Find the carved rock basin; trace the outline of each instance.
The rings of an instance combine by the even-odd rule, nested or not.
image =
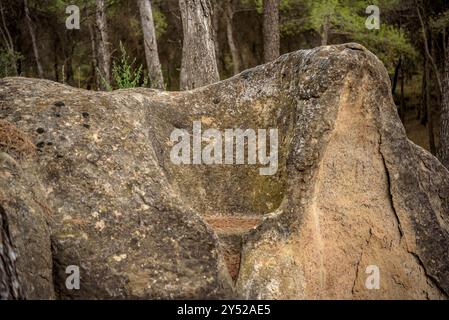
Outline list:
[[[0,211],[10,230],[0,238],[18,257],[9,263],[20,282],[20,295],[31,298],[177,298],[346,299],[446,299],[449,293],[449,173],[433,156],[408,140],[393,103],[387,71],[376,57],[360,45],[352,43],[285,54],[275,61],[243,72],[230,79],[192,91],[167,92],[144,89],[120,90],[108,93],[81,90],[45,80],[14,78],[0,79],[0,118],[14,124],[31,138],[38,148],[33,159],[15,159],[3,152],[0,158]],[[174,129],[191,130],[193,121],[200,121],[203,129],[278,129],[278,168],[274,175],[259,175],[259,164],[225,165],[176,165],[169,159],[173,143],[169,138]],[[80,266],[80,290],[68,290],[66,286],[66,268],[71,265]],[[380,289],[369,289],[365,281],[374,265],[380,277]]]

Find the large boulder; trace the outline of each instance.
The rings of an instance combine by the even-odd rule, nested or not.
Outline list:
[[[217,238],[213,232],[192,209],[183,205],[169,182],[163,167],[158,162],[158,157],[149,132],[150,126],[148,108],[131,93],[101,93],[79,90],[48,81],[15,78],[3,80],[0,85],[1,115],[7,121],[13,123],[33,138],[36,145],[37,158],[35,162],[38,177],[44,187],[48,205],[53,211],[50,219],[53,265],[53,279],[56,295],[60,298],[220,298],[230,295],[231,290],[230,281],[218,252]],[[81,288],[66,286],[66,280],[77,272],[73,267],[79,270]]]
[[[51,229],[53,281],[58,298],[234,298],[343,299],[384,298],[435,299],[448,298],[449,291],[449,172],[431,155],[408,140],[392,100],[388,75],[379,60],[359,44],[346,44],[290,53],[271,63],[248,70],[228,80],[191,91],[165,92],[146,89],[120,90],[108,93],[81,90],[45,80],[14,78],[0,79],[0,118],[14,124],[31,137],[37,148],[37,156],[31,167],[41,185],[52,217],[47,219]],[[172,134],[180,129],[191,134],[196,123],[207,129],[278,129],[277,167],[268,175],[261,174],[262,164],[175,164],[170,156],[174,146]],[[67,266],[80,266],[80,290],[70,290],[65,286]],[[380,278],[379,290],[366,285],[370,270],[377,271]]]

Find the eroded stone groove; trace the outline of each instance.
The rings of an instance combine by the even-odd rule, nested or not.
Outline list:
[[[248,70],[230,79],[206,87],[184,92],[165,92],[146,89],[119,90],[110,93],[86,91],[43,80],[15,78],[0,79],[0,119],[14,125],[35,143],[37,155],[33,161],[17,160],[17,168],[6,166],[0,174],[0,201],[9,217],[12,243],[18,249],[17,274],[29,284],[24,290],[25,297],[53,298],[55,286],[58,298],[163,298],[352,299],[444,299],[449,294],[449,172],[433,157],[407,139],[391,98],[388,75],[377,58],[360,45],[346,44],[290,53],[271,63]],[[176,129],[191,130],[193,121],[199,121],[204,129],[279,129],[278,171],[272,176],[260,176],[258,165],[176,165],[170,161],[171,132]],[[69,291],[64,286],[67,265],[79,265],[82,276],[80,291]],[[365,286],[366,266],[377,265],[381,276],[381,289],[369,291]]]
[[[236,281],[239,272],[241,259],[242,243],[244,236],[250,232],[248,231],[255,229],[261,222],[261,217],[257,216],[250,217],[216,216],[205,216],[203,218],[213,229],[217,234],[220,240],[221,252],[227,266],[228,271],[233,281]]]

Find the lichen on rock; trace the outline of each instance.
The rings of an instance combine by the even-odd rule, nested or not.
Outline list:
[[[17,162],[25,178],[37,182],[23,187],[14,197],[23,201],[30,218],[37,219],[35,231],[30,231],[26,221],[16,220],[22,231],[10,243],[18,248],[30,232],[41,235],[46,250],[36,254],[31,247],[23,257],[41,257],[40,264],[34,266],[47,275],[46,287],[40,282],[39,298],[183,298],[340,299],[436,299],[447,298],[449,293],[449,172],[432,156],[409,141],[395,110],[385,69],[376,57],[358,44],[345,44],[294,52],[221,82],[186,92],[166,92],[141,88],[104,93],[81,90],[45,80],[14,78],[0,79],[0,118],[13,124],[31,138],[36,147],[36,160]],[[190,129],[194,121],[200,121],[204,129],[275,128],[279,131],[278,170],[274,176],[260,176],[257,165],[175,165],[170,160],[170,133],[175,129]],[[365,287],[366,267],[374,264],[380,269],[381,285],[377,291]],[[81,280],[80,290],[69,290],[65,285],[68,265],[79,265]],[[12,186],[2,184],[2,196],[9,202],[13,196]],[[30,199],[37,193],[50,214]],[[28,275],[23,266],[16,266],[18,277]],[[48,260],[52,263],[53,274],[48,274]],[[19,176],[11,175],[7,178],[20,181]]]

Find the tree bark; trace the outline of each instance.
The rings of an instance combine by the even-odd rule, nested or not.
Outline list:
[[[241,65],[239,52],[235,42],[235,39],[233,33],[233,14],[234,14],[232,6],[232,0],[227,0],[226,3],[226,24],[227,40],[232,59],[233,67],[233,74],[238,74],[240,71]]]
[[[400,58],[397,65],[396,65],[393,79],[392,86],[392,95],[394,96],[396,90],[397,82],[399,74],[399,72],[401,69],[402,59]]]
[[[442,92],[442,85],[439,74],[438,69],[434,60],[429,50],[429,45],[428,47],[429,42],[427,36],[427,29],[422,17],[421,14],[417,0],[415,0],[415,3],[419,20],[421,25],[422,33],[423,38],[424,50],[426,57],[426,59],[428,59],[430,64],[433,69],[437,82],[439,91]]]
[[[65,68],[64,66],[65,78],[65,82],[68,84],[70,84],[74,76],[73,66],[72,64],[73,62],[74,46],[73,44],[70,48],[70,50],[66,57],[65,61],[64,62]]]
[[[447,51],[446,36],[446,31],[447,30],[443,29],[443,57],[446,57],[447,55]]]
[[[449,169],[449,51],[446,49],[445,64],[443,85],[442,100],[440,123],[440,139],[439,154],[439,158],[445,167]]]
[[[139,9],[141,20],[142,27],[143,31],[145,53],[147,65],[150,81],[150,87],[160,89],[164,89],[164,83],[161,66],[158,54],[158,49],[151,4],[150,0],[138,0]]]
[[[400,78],[401,76],[400,82],[401,80],[400,87],[400,117],[403,123],[405,123],[405,110],[404,91],[405,74],[403,65],[401,68],[401,73]]]
[[[98,51],[98,61],[101,79],[100,84],[100,88],[103,90],[107,89],[107,87],[111,82],[111,73],[110,69],[111,65],[111,55],[109,45],[109,40],[107,28],[107,24],[105,4],[104,0],[96,0],[96,19],[97,37],[98,43],[97,47]]]
[[[422,125],[426,125],[427,121],[426,100],[426,59],[424,59],[423,62],[423,67],[421,93],[420,105],[417,119],[420,120],[420,124]]]
[[[266,63],[274,60],[278,58],[280,54],[280,41],[279,18],[279,0],[263,0],[263,8],[264,12],[263,23],[264,62]]]
[[[199,87],[219,81],[219,76],[216,58],[214,39],[214,33],[211,22],[212,10],[209,0],[179,0],[179,4],[183,27],[183,41],[182,58],[180,78],[180,90],[187,90]]]
[[[211,19],[213,33],[214,45],[218,71],[222,68],[223,68],[223,53],[220,49],[219,31],[220,29],[220,21],[223,14],[223,1],[212,1],[211,4],[212,11],[213,13]]]
[[[328,44],[328,40],[330,25],[330,19],[329,15],[326,15],[324,18],[321,35],[321,45],[324,46]]]
[[[97,50],[97,46],[96,44],[97,42],[93,26],[90,20],[88,23],[89,32],[91,43],[91,82],[93,83],[94,89],[94,90],[98,90],[100,86],[99,80],[97,75],[98,63]]]
[[[14,53],[15,52],[14,48],[14,44],[10,33],[6,24],[6,20],[4,15],[4,11],[2,1],[0,1],[0,16],[2,20],[2,26],[0,26],[0,31],[4,40],[5,45],[9,51]],[[3,30],[4,27],[4,32]],[[3,25],[3,29],[2,27]]]
[[[90,54],[91,62],[91,72],[86,86],[88,90],[99,90],[99,80],[97,74],[98,63],[97,52],[97,43],[95,31],[94,27],[95,21],[91,16],[89,8],[89,0],[84,0],[84,15],[88,18],[86,22],[88,28],[91,45],[91,56]]]
[[[435,143],[433,125],[433,120],[431,103],[430,94],[430,76],[429,63],[429,59],[426,59],[425,75],[426,79],[426,99],[427,121],[427,125],[429,142],[429,146],[430,152],[434,155],[436,154],[436,150]]]
[[[54,59],[54,73],[55,81],[58,82],[59,82],[59,68],[58,49],[59,46],[58,41],[58,37],[55,37],[53,44],[54,45],[53,49]]]
[[[24,0],[24,7],[26,20],[29,31],[30,36],[31,38],[33,50],[34,55],[37,69],[39,78],[44,78],[44,74],[41,62],[38,48],[36,38],[35,32],[32,21],[30,17],[28,5],[27,0]]]

